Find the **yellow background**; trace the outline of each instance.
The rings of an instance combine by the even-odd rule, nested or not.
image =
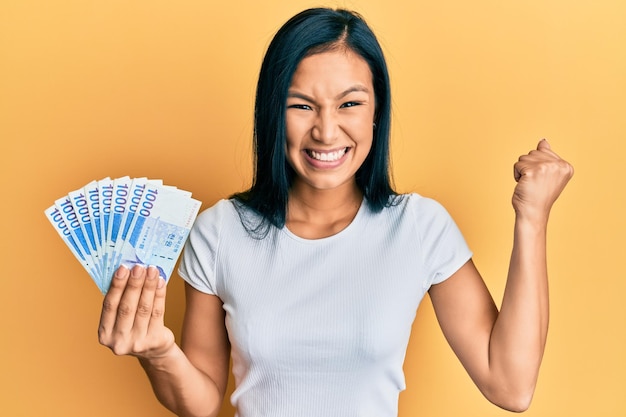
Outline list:
[[[207,206],[250,184],[250,143],[255,82],[262,55],[273,33],[291,14],[319,3],[301,0],[260,1],[70,0],[3,0],[0,6],[0,113],[2,217],[0,299],[0,415],[16,416],[170,416],[155,400],[145,377],[133,358],[119,358],[98,344],[96,335],[101,295],[42,214],[56,198],[104,176],[149,176],[191,191]],[[394,91],[393,160],[396,184],[399,191],[416,191],[440,200],[454,216],[475,253],[475,260],[498,302],[502,293],[512,238],[512,163],[544,137],[577,168],[575,177],[553,210],[549,234],[549,266],[551,281],[551,329],[537,391],[528,416],[626,416],[626,278],[624,272],[626,195],[623,179],[626,157],[626,4],[621,0],[499,0],[395,1],[355,0],[324,3],[360,10],[377,33],[388,57]],[[508,416],[482,398],[446,345],[426,299],[419,311],[405,366],[408,388],[400,397],[400,416]],[[167,324],[179,334],[183,309],[182,283],[175,278],[169,288]]]

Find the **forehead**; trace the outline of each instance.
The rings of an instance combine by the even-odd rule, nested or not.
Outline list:
[[[368,64],[360,55],[348,49],[341,48],[339,49],[317,53],[306,57],[299,63],[293,76],[291,86],[294,88],[311,88],[324,86],[327,88],[344,88],[348,85],[361,84],[369,89],[373,88],[372,74]]]

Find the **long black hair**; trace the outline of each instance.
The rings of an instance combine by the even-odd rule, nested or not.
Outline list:
[[[286,101],[293,74],[301,60],[310,55],[343,47],[356,53],[366,61],[372,74],[376,106],[374,136],[371,150],[356,174],[356,182],[373,211],[379,211],[388,205],[396,194],[391,185],[389,166],[389,146],[391,107],[389,75],[382,50],[374,34],[361,16],[355,12],[341,9],[313,8],[299,13],[286,22],[275,35],[268,48],[261,67],[257,86],[254,119],[254,139],[255,169],[252,186],[249,190],[232,195],[241,218],[248,231],[256,235],[265,236],[271,224],[281,229],[285,225],[288,195],[295,173],[287,161],[285,153],[286,139]],[[245,207],[262,217],[246,215]]]

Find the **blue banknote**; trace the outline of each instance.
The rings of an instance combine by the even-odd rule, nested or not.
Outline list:
[[[82,253],[89,263],[96,270],[96,279],[101,280],[102,276],[102,272],[97,258],[94,259],[91,248],[88,241],[88,238],[77,214],[74,210],[74,207],[70,198],[69,195],[56,200],[55,204],[59,211],[70,233],[78,245]]]
[[[61,210],[55,205],[53,205],[45,210],[45,214],[48,219],[75,257],[85,269],[97,284],[99,281],[99,274],[89,258],[83,253],[80,246],[71,232],[61,213]]]
[[[128,176],[120,178],[114,179],[111,199],[110,210],[105,248],[107,259],[111,260],[107,266],[105,276],[110,277],[114,272],[115,265],[114,262],[115,256],[114,252],[120,229],[129,198],[130,189],[132,181]]]
[[[120,224],[119,236],[115,242],[115,246],[113,252],[113,263],[115,269],[120,265],[121,254],[121,250],[125,241],[128,239],[128,235],[137,212],[138,208],[147,185],[156,186],[162,186],[162,180],[149,180],[145,178],[137,178],[133,179],[130,187],[128,199],[124,214]]]
[[[201,204],[200,202],[191,198],[191,193],[171,187],[148,185],[145,190],[140,201],[128,235],[122,248],[120,263],[128,267],[136,264],[153,265],[159,268],[161,276],[167,281],[170,277],[181,250],[191,227],[196,217]]]
[[[104,242],[104,238],[102,233],[101,220],[100,203],[98,188],[98,181],[92,181],[84,187],[84,193],[87,199],[89,212],[91,220],[92,232],[95,238],[100,265],[100,269],[104,272],[104,254],[102,246],[102,242]]]
[[[101,221],[100,222],[101,234],[102,238],[101,242],[103,254],[102,259],[102,269],[104,272],[105,277],[108,277],[109,262],[107,248],[107,242],[108,228],[111,216],[111,205],[113,193],[113,180],[106,178],[99,181],[98,182],[100,217]]]
[[[85,242],[89,250],[92,262],[99,273],[99,280],[102,280],[102,274],[100,256],[98,249],[97,238],[97,234],[94,234],[94,230],[92,226],[92,221],[88,206],[90,206],[83,188],[72,192],[71,191],[68,195],[74,211],[74,215],[68,215],[74,220],[69,224],[72,225],[78,223],[79,230],[85,238]],[[100,285],[100,282],[96,283]]]
[[[53,206],[46,210],[45,214],[76,258],[88,272],[103,294],[107,293],[114,272],[122,264],[130,268],[137,264],[156,266],[164,279],[169,280],[202,203],[190,197],[191,193],[172,186],[164,185],[161,180],[123,177],[115,179],[106,178],[91,182],[80,189],[69,192],[67,196],[58,199]]]

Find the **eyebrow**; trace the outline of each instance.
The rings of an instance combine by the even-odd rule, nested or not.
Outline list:
[[[356,92],[362,92],[369,93],[369,89],[362,85],[358,84],[353,86],[352,86],[347,89],[336,96],[335,99],[339,100],[343,98],[351,93]],[[292,91],[288,91],[287,98],[297,98],[305,100],[313,103],[314,99],[302,93]]]
[[[358,84],[349,88],[337,96],[337,100],[343,98],[349,94],[353,92],[361,92],[368,93],[370,92],[368,88],[360,84]]]

